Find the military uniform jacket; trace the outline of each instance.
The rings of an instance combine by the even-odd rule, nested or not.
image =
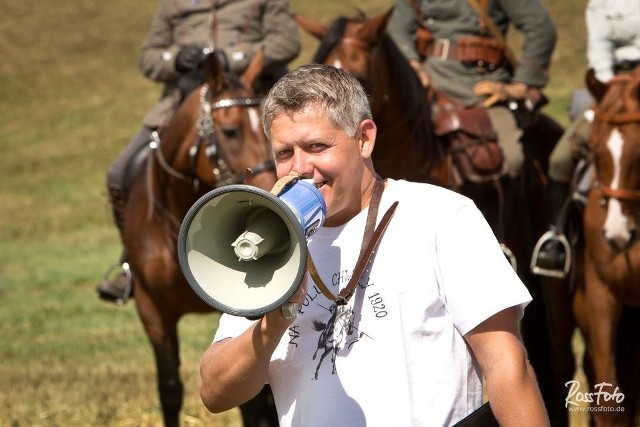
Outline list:
[[[640,3],[636,1],[624,0],[589,0],[586,11],[586,18],[588,34],[588,46],[587,50],[589,65],[594,70],[596,78],[603,82],[608,82],[616,73],[616,66],[624,62],[637,63],[640,59]]]
[[[153,80],[164,83],[161,99],[147,114],[144,119],[144,125],[151,127],[160,127],[169,116],[178,96],[176,82],[180,75],[175,68],[175,58],[182,46],[193,45],[211,47],[224,51],[227,57],[230,71],[239,74],[244,71],[259,49],[264,48],[264,74],[272,74],[282,69],[299,54],[300,46],[298,27],[293,17],[287,0],[160,0],[158,9],[154,17],[146,40],[141,48],[139,58],[139,66],[144,75]]]
[[[454,59],[426,58],[425,64],[432,85],[465,105],[474,105],[482,100],[473,95],[472,88],[479,81],[486,80],[508,82],[523,82],[530,86],[541,88],[548,83],[548,68],[557,38],[555,25],[540,0],[490,0],[486,10],[505,36],[508,27],[511,22],[522,34],[524,38],[521,54],[512,75],[506,68],[500,68],[490,71],[466,66]],[[411,0],[398,0],[395,7],[387,28],[390,35],[408,59],[419,59],[415,46],[415,34],[419,24],[430,30],[435,39],[447,39],[454,43],[461,36],[491,36],[490,32],[481,30],[480,18],[466,0],[417,0],[421,17],[418,16]]]

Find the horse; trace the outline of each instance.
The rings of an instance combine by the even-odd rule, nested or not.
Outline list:
[[[302,29],[318,39],[320,43],[313,58],[314,62],[337,66],[350,72],[360,81],[370,97],[373,118],[378,126],[378,135],[375,148],[372,155],[376,171],[382,176],[430,183],[446,187],[471,197],[483,213],[500,241],[507,256],[534,298],[521,325],[524,339],[554,425],[567,425],[568,420],[564,406],[564,382],[573,376],[573,356],[570,343],[571,331],[567,332],[565,326],[571,323],[565,318],[570,309],[569,299],[553,305],[554,312],[550,313],[548,298],[555,298],[556,287],[548,288],[526,268],[537,237],[548,227],[540,204],[544,199],[547,165],[545,161],[564,129],[550,118],[542,114],[538,118],[538,122],[525,133],[525,167],[520,177],[514,178],[504,175],[490,182],[461,182],[452,161],[452,150],[447,141],[436,133],[431,105],[433,101],[431,94],[424,89],[412,67],[385,31],[392,8],[378,15],[370,18],[361,12],[353,17],[340,16],[328,26],[311,18],[297,14],[295,18]],[[555,333],[562,334],[560,340],[555,337]]]
[[[198,198],[214,188],[243,181],[247,168],[252,171],[251,184],[266,190],[270,189],[276,180],[274,164],[259,119],[260,98],[255,95],[252,85],[262,68],[263,56],[259,53],[240,78],[225,73],[214,55],[209,55],[204,62],[205,84],[190,93],[178,107],[170,120],[158,134],[153,134],[149,154],[132,183],[125,210],[125,224],[123,238],[134,283],[136,308],[154,351],[157,373],[159,395],[165,426],[178,427],[183,397],[183,386],[179,372],[180,362],[177,323],[184,314],[212,312],[213,308],[204,303],[189,286],[180,269],[177,252],[177,240],[181,222],[188,210]],[[266,404],[268,389],[255,400],[240,407],[246,426],[277,425],[274,409],[261,407]]]
[[[630,73],[618,74],[606,85],[588,78],[588,85],[596,101],[589,143],[594,167],[593,182],[584,207],[582,223],[584,246],[578,253],[582,255],[581,279],[576,282],[573,304],[576,321],[585,339],[585,372],[593,391],[606,393],[591,403],[596,409],[589,411],[596,426],[637,426],[638,385],[640,381],[637,332],[640,324],[640,248],[638,234],[640,223],[640,104],[640,66]]]

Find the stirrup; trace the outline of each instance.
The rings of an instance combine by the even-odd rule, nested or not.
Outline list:
[[[571,264],[571,247],[567,238],[563,233],[558,233],[554,228],[544,233],[537,242],[533,250],[530,267],[532,272],[537,275],[556,278],[565,278],[569,272]],[[561,270],[542,267],[538,265],[539,253],[544,244],[549,241],[555,241],[559,243],[563,246],[565,253],[565,259],[563,268]]]
[[[131,297],[133,289],[133,279],[129,263],[125,261],[119,264],[112,264],[105,273],[102,282],[110,282],[109,278],[113,276],[115,272],[125,275],[127,283],[122,297],[118,297],[112,294],[107,295],[98,289],[99,292],[102,299],[108,296],[110,301],[112,301],[118,305],[124,305]]]

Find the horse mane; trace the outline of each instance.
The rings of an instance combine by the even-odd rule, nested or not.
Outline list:
[[[625,100],[625,95],[627,83],[626,81],[618,81],[611,84],[607,90],[605,95],[598,106],[598,110],[604,113],[613,114],[623,112],[626,103]]]
[[[627,74],[614,77],[609,84],[605,94],[598,105],[598,109],[602,112],[608,114],[614,114],[626,112],[637,111],[640,109],[640,92],[639,88],[640,80],[640,73]]]
[[[393,83],[394,87],[389,89],[398,93],[408,126],[410,130],[415,154],[420,159],[420,163],[425,165],[424,170],[427,177],[432,169],[445,157],[444,149],[441,143],[437,140],[432,128],[430,103],[427,96],[427,92],[416,73],[410,65],[406,58],[389,35],[385,32],[380,39],[370,62],[371,90],[385,87],[381,70],[385,66],[389,72],[388,80]]]

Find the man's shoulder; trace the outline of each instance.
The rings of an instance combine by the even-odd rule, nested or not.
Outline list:
[[[447,188],[427,183],[423,183],[410,181],[389,179],[388,184],[389,196],[395,196],[398,201],[403,201],[406,203],[426,204],[440,203],[457,206],[465,205],[473,202],[467,197],[461,194]]]

